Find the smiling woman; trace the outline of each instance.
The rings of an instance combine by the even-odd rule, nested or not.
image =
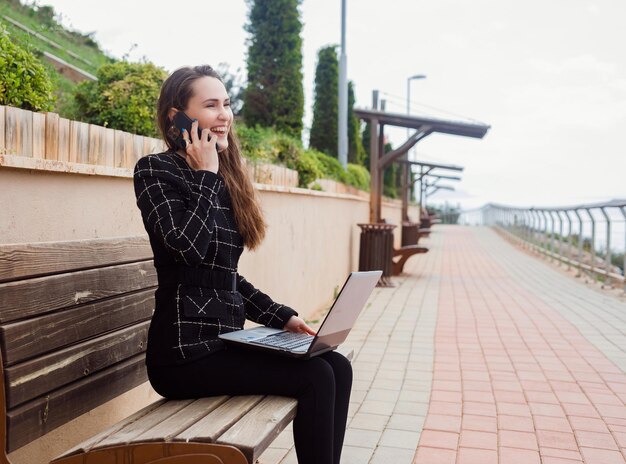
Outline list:
[[[150,383],[159,394],[172,399],[195,398],[228,394],[273,394],[298,398],[298,409],[294,424],[294,436],[299,463],[339,463],[346,423],[352,379],[351,363],[339,353],[329,352],[306,361],[227,348],[217,335],[241,329],[246,319],[271,327],[297,333],[316,334],[293,309],[275,302],[236,272],[244,246],[253,249],[262,242],[266,226],[252,184],[244,168],[238,142],[233,129],[233,117],[228,94],[218,74],[209,65],[177,69],[162,85],[157,110],[158,125],[168,147],[167,152],[145,156],[137,162],[134,172],[134,183],[137,202],[152,247],[158,279],[158,288],[155,294],[155,309],[149,329],[146,362]]]

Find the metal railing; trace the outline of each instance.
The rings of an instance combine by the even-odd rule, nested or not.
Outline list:
[[[626,281],[624,271],[626,260],[626,199],[594,204],[587,204],[568,207],[543,207],[521,208],[489,203],[480,209],[462,212],[459,224],[466,224],[496,226],[516,237],[529,247],[567,266],[577,268],[579,277],[585,271],[604,281],[611,280],[621,283],[626,293]]]

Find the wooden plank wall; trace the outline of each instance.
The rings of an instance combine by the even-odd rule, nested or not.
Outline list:
[[[120,168],[133,169],[137,160],[146,154],[159,152],[165,149],[164,143],[159,139],[137,135],[96,125],[65,119],[54,113],[38,113],[7,106],[0,106],[0,154],[14,155],[45,160]],[[270,164],[247,162],[248,170],[254,182],[289,187],[298,187],[298,171]]]
[[[161,140],[85,123],[62,118],[56,113],[38,113],[7,106],[0,106],[0,154],[15,155],[32,158],[56,161],[132,169],[137,160],[145,154],[158,152],[165,148]]]

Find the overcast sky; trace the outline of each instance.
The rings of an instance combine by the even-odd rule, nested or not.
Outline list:
[[[355,83],[357,106],[370,107],[372,90],[379,89],[389,111],[406,113],[406,78],[414,74],[426,74],[428,78],[411,82],[412,113],[447,118],[469,117],[492,125],[484,140],[434,134],[417,144],[417,159],[465,166],[462,181],[455,184],[456,192],[442,192],[433,197],[432,203],[447,201],[470,208],[490,201],[520,206],[567,205],[626,197],[626,54],[623,49],[626,39],[626,0],[434,0],[347,0],[347,37],[348,77]],[[170,71],[182,65],[230,63],[232,70],[240,68],[245,76],[247,6],[243,0],[130,1],[43,0],[64,15],[64,23],[84,32],[96,31],[96,40],[111,54],[120,58],[135,44],[130,60],[144,57]],[[340,43],[341,0],[303,0],[302,5],[306,126],[310,126],[313,82],[317,52],[323,46]],[[406,138],[406,130],[393,130],[388,133],[396,147]]]

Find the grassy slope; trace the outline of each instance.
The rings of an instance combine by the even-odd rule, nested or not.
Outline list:
[[[94,74],[101,65],[111,61],[102,51],[86,44],[80,43],[79,39],[61,27],[51,27],[40,22],[36,15],[29,15],[27,9],[20,8],[8,2],[0,1],[0,20],[11,34],[16,36],[21,42],[30,43],[36,50],[47,51],[61,58],[69,63],[86,71]],[[36,32],[55,42],[62,47],[74,53],[90,63],[86,63],[73,57],[64,51],[54,47],[39,39],[28,34],[19,28],[4,20],[3,15],[8,16]]]
[[[23,44],[27,44],[35,51],[40,53],[46,51],[83,70],[95,75],[99,66],[113,61],[104,52],[93,46],[85,44],[81,38],[74,35],[60,26],[52,27],[43,23],[32,10],[26,7],[20,7],[4,0],[0,0],[0,22],[17,41]],[[74,117],[72,94],[76,84],[57,72],[53,66],[42,57],[42,61],[48,70],[55,84],[57,101],[54,110],[64,117],[70,118]],[[31,35],[4,19],[4,15],[8,16],[32,30],[53,41],[65,49],[61,50]],[[77,59],[68,54],[65,50],[71,51],[92,64],[88,64],[81,60]]]

